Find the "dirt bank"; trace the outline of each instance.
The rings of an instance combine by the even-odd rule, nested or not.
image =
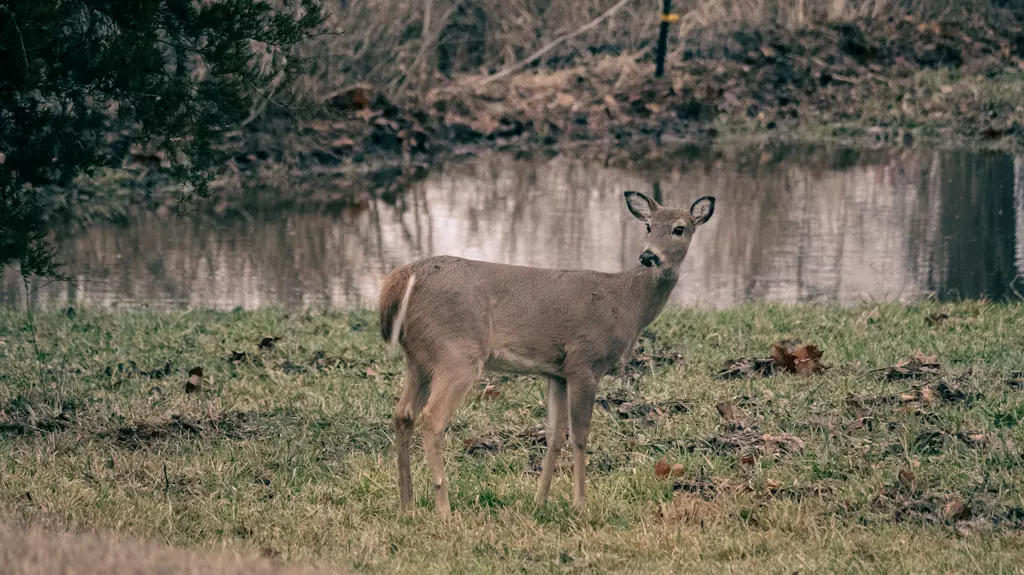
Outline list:
[[[979,18],[950,21],[917,21],[908,16],[830,24],[791,31],[778,27],[726,27],[692,31],[676,52],[665,78],[653,79],[653,63],[628,56],[598,58],[582,66],[554,72],[531,71],[480,86],[483,77],[465,77],[431,91],[422,102],[401,107],[390,104],[367,87],[346,90],[324,102],[323,116],[311,122],[268,117],[245,137],[246,149],[271,157],[284,157],[292,142],[307,150],[306,163],[361,162],[370,154],[403,153],[409,158],[473,146],[501,149],[598,147],[641,148],[677,142],[705,143],[721,139],[747,139],[835,141],[857,145],[929,145],[1008,148],[1024,143],[1024,62],[1024,31],[1012,17],[993,24]],[[285,130],[292,130],[292,138],[280,138]]]
[[[462,76],[436,86],[421,98],[409,98],[399,105],[366,84],[333,93],[312,111],[273,109],[231,136],[225,148],[232,159],[226,177],[217,182],[218,198],[203,208],[225,213],[246,204],[268,206],[349,206],[364,203],[372,194],[395,198],[431,164],[443,158],[492,150],[537,153],[599,154],[612,163],[640,166],[661,160],[682,144],[747,143],[833,143],[860,147],[903,146],[1016,149],[1024,142],[1024,30],[1019,15],[1006,11],[1002,17],[960,15],[941,22],[902,16],[817,25],[794,30],[768,24],[746,24],[694,29],[673,49],[665,78],[654,79],[651,54],[592,57],[567,69],[536,68],[489,83],[484,76]],[[135,149],[129,163],[130,175],[92,185],[87,197],[105,197],[110,184],[122,190],[122,203],[166,210],[175,203],[161,160]],[[101,206],[91,212],[95,218],[123,215],[124,209]],[[82,213],[81,197],[65,203]]]

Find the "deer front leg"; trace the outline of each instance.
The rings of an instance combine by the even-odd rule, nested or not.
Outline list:
[[[589,430],[597,388],[597,380],[591,372],[568,379],[568,392],[570,431],[570,438],[573,448],[573,507],[578,511],[583,511],[586,503],[585,484],[586,448],[589,435]]]
[[[540,480],[534,503],[539,506],[543,504],[548,496],[553,474],[562,445],[564,439],[567,415],[567,387],[565,379],[554,377],[548,377],[548,410],[545,436],[547,448],[543,463]]]

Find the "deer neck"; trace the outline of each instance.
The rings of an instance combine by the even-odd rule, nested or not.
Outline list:
[[[651,323],[662,310],[679,279],[678,269],[674,267],[659,267],[640,267],[624,272],[628,280],[629,286],[629,292],[638,306],[638,332]]]

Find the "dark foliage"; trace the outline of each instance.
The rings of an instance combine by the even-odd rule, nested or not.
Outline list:
[[[151,142],[170,162],[174,177],[184,184],[185,195],[203,196],[221,160],[215,148],[227,130],[237,128],[247,117],[255,100],[286,86],[304,64],[293,49],[299,42],[317,32],[323,21],[320,0],[282,0],[280,8],[255,0],[5,0],[0,5],[0,268],[18,261],[22,274],[56,275],[56,266],[47,240],[47,220],[35,191],[45,185],[66,185],[76,176],[116,159],[102,157],[110,125],[128,126],[138,141]]]

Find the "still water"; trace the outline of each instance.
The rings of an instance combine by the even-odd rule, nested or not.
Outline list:
[[[273,212],[230,218],[145,214],[123,226],[97,226],[59,240],[59,255],[78,285],[49,285],[32,293],[39,306],[75,305],[160,308],[373,307],[382,277],[393,268],[421,257],[440,254],[551,268],[586,268],[612,272],[636,265],[645,229],[625,209],[621,192],[632,189],[658,196],[664,205],[682,206],[705,194],[717,196],[715,217],[696,234],[672,301],[681,304],[719,308],[748,300],[857,302],[864,299],[967,298],[1013,298],[1024,289],[1024,156],[969,152],[779,149],[748,152],[693,152],[664,170],[637,172],[562,156],[548,160],[520,160],[498,155],[435,167],[427,178],[413,185],[394,205],[374,200],[365,209],[343,213]],[[14,269],[4,275],[0,302],[23,306],[25,293]]]

